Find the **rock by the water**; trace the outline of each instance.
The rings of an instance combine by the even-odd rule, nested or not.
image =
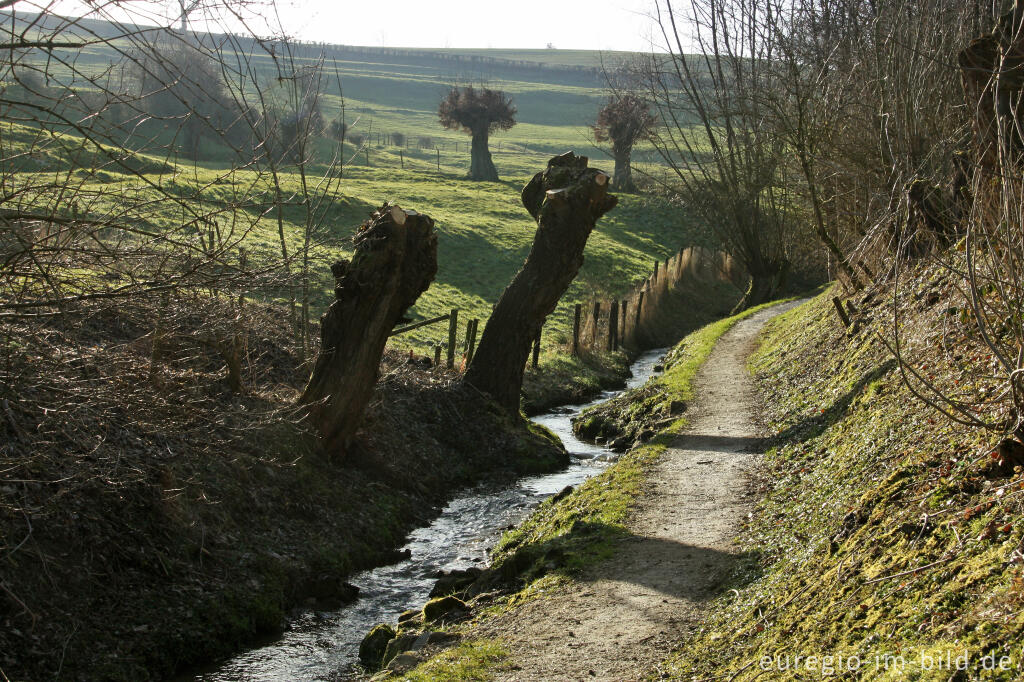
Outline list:
[[[415,652],[405,652],[392,659],[387,666],[387,670],[397,674],[403,674],[415,668],[424,659]]]
[[[574,487],[572,485],[568,485],[559,492],[552,497],[552,502],[557,502],[567,497],[574,491]]]
[[[367,667],[373,669],[380,667],[389,642],[395,637],[395,631],[390,625],[382,623],[377,625],[363,638],[359,648],[359,659]]]
[[[425,622],[432,622],[441,620],[448,621],[456,620],[468,613],[468,607],[466,603],[454,596],[445,596],[428,601],[423,608],[423,614]]]
[[[413,609],[411,609],[403,612],[398,618],[398,622],[400,626],[407,622],[417,620],[421,615],[421,611]]]
[[[470,567],[463,570],[454,570],[442,572],[438,575],[438,579],[434,586],[429,594],[430,598],[445,596],[454,594],[464,589],[474,582],[482,573],[482,569],[475,567]]]
[[[407,651],[411,650],[418,637],[416,634],[400,634],[389,641],[383,654],[382,661],[383,666],[387,666],[389,662],[399,655]]]
[[[328,574],[321,574],[306,581],[305,591],[319,606],[327,606],[351,603],[358,598],[359,590],[356,586],[340,580],[335,576]]]

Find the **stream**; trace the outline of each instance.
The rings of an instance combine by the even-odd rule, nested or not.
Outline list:
[[[572,456],[567,468],[550,474],[525,477],[504,486],[489,484],[467,489],[451,501],[430,525],[413,531],[402,549],[412,552],[408,560],[355,574],[348,580],[359,588],[359,599],[335,611],[309,611],[295,617],[282,635],[266,645],[239,654],[189,679],[199,682],[244,682],[292,680],[342,680],[358,674],[358,647],[365,634],[378,622],[394,623],[403,611],[424,605],[440,571],[487,565],[488,553],[506,528],[519,523],[543,500],[570,485],[574,486],[601,472],[618,455],[605,447],[581,442],[572,434],[571,419],[584,409],[618,395],[621,391],[606,391],[588,404],[560,407],[531,419],[556,433]],[[646,351],[631,365],[632,377],[627,381],[626,390],[647,382],[665,349]]]

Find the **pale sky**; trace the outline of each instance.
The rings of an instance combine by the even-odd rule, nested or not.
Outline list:
[[[242,0],[250,29],[263,36],[276,31],[272,28],[281,25],[290,37],[336,44],[398,47],[543,49],[550,43],[561,49],[649,51],[652,25],[648,15],[655,0],[433,0],[275,0]],[[140,24],[176,25],[182,0],[18,0],[13,9],[27,12],[42,11],[74,16],[88,15]],[[241,24],[229,13],[215,9],[223,0],[185,0],[186,6],[194,4],[199,7],[190,15],[190,25],[197,30],[239,30]],[[220,16],[220,21],[204,22],[204,16]],[[281,24],[274,18],[275,8]]]
[[[377,0],[356,2],[331,0],[278,0],[278,9],[286,29],[296,37],[340,44],[403,47],[498,48],[543,48],[551,42],[556,48],[641,51],[649,50],[650,21],[647,16],[652,0],[443,0],[439,1]]]

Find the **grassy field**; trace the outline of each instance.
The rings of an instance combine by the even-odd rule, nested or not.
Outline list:
[[[532,243],[535,225],[519,202],[520,189],[554,155],[570,149],[592,157],[592,165],[611,172],[613,164],[592,142],[589,126],[605,96],[591,73],[546,72],[488,66],[495,79],[486,84],[510,93],[519,109],[517,126],[491,138],[491,148],[502,182],[480,184],[463,179],[469,164],[469,136],[442,129],[435,113],[442,94],[455,82],[465,82],[465,75],[435,61],[426,52],[414,56],[381,58],[377,61],[331,58],[322,106],[324,121],[334,120],[343,110],[351,131],[366,140],[359,148],[347,142],[342,150],[326,137],[316,141],[320,160],[339,152],[344,162],[342,179],[323,226],[317,264],[321,285],[314,303],[314,316],[330,302],[331,283],[327,263],[347,252],[347,240],[369,213],[387,200],[434,217],[439,234],[439,271],[435,282],[410,312],[413,319],[432,317],[459,307],[463,321],[471,317],[486,318],[501,292],[522,263]],[[574,302],[622,294],[650,270],[653,262],[691,244],[708,245],[709,238],[685,214],[654,197],[623,195],[617,208],[599,223],[587,246],[585,266],[547,325],[545,347],[566,341]],[[146,177],[157,183],[179,183],[182,193],[194,192],[198,200],[218,202],[248,177],[243,173],[229,180],[219,175],[226,165],[211,142],[199,162],[168,166],[165,157],[138,155],[131,162],[153,172]],[[112,210],[110,203],[138,185],[140,180],[111,167],[80,180],[100,198],[86,209],[97,214]],[[531,61],[543,55],[564,57],[561,63],[592,66],[601,61],[599,52],[503,51],[473,51],[480,56]],[[22,178],[72,169],[78,161],[69,161],[54,143],[34,152]],[[244,244],[251,253],[271,255],[279,252],[276,222],[268,216]],[[397,338],[394,343],[427,352],[445,334],[441,324]],[[32,128],[14,125],[4,130],[5,157],[18,150],[19,138],[32,138]],[[285,214],[286,237],[293,252],[301,245],[301,215],[294,211]],[[176,229],[177,215],[155,208],[144,220],[165,229]],[[110,53],[106,47],[90,47],[78,59],[108,65]],[[287,168],[281,180],[286,191],[299,188],[299,177]],[[401,133],[408,140],[406,148],[391,144],[393,133]],[[664,169],[652,163],[638,165],[661,174]],[[636,158],[652,158],[649,150],[637,152]],[[270,73],[269,58],[264,57],[263,71]],[[298,57],[299,63],[312,61],[312,56]]]

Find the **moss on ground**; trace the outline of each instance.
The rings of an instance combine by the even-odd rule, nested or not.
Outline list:
[[[912,396],[900,379],[897,366],[874,332],[887,333],[892,311],[882,292],[858,298],[860,324],[857,333],[848,334],[835,317],[829,292],[773,321],[751,363],[767,398],[766,417],[776,435],[764,460],[758,487],[764,496],[740,538],[743,549],[760,557],[760,563],[740,565],[698,632],[667,660],[660,674],[670,679],[815,679],[832,676],[874,680],[911,679],[926,680],[1021,679],[1024,662],[1024,576],[1021,549],[1024,532],[1024,481],[1019,472],[995,478],[988,463],[992,436],[952,425]],[[943,326],[944,309],[920,302],[940,298],[921,295],[905,311],[915,365],[937,381],[962,386],[965,376],[981,374],[982,355],[965,340],[953,345],[959,360],[946,364],[935,340]],[[941,281],[925,270],[915,280],[922,291],[943,291]]]
[[[491,679],[491,672],[508,655],[508,651],[499,643],[493,640],[474,640],[461,643],[434,656],[428,661],[418,666],[408,674],[398,679],[404,682],[436,682],[440,680],[457,682],[462,681],[482,681]]]

